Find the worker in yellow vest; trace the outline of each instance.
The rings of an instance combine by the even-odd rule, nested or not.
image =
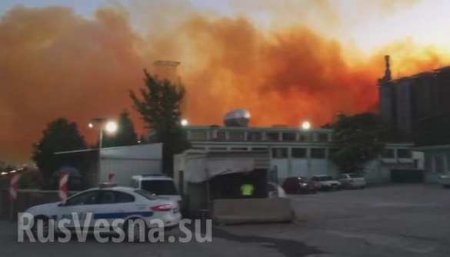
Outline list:
[[[244,184],[243,184],[240,189],[241,191],[241,195],[244,197],[251,197],[253,195],[254,191],[254,186],[252,184],[248,183]]]

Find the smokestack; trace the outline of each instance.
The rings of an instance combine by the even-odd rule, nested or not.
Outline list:
[[[391,79],[390,61],[390,57],[389,55],[385,55],[385,72],[383,80],[386,81],[390,81]]]
[[[158,60],[153,63],[154,67],[154,72],[157,77],[161,79],[165,79],[169,80],[173,82],[178,82],[177,69],[177,68],[180,64],[180,62],[168,60]]]

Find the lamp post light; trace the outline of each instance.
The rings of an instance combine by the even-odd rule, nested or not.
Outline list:
[[[301,127],[303,130],[307,130],[306,131],[311,129],[312,125],[310,121],[306,120],[301,123]]]
[[[186,119],[184,118],[180,120],[180,123],[182,127],[185,127],[189,125],[189,121]]]
[[[112,120],[108,120],[104,118],[94,118],[90,123],[89,121],[88,127],[92,129],[96,127],[99,131],[99,152],[103,145],[103,133],[105,132],[108,134],[114,134],[118,129],[118,125],[116,121]]]

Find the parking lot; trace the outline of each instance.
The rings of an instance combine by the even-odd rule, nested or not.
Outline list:
[[[291,196],[297,219],[293,224],[265,224],[218,227],[213,228],[213,243],[158,243],[154,244],[144,243],[100,244],[91,239],[86,243],[72,242],[65,244],[16,243],[15,224],[8,221],[0,221],[0,256],[91,256],[100,254],[111,256],[254,256],[262,257],[267,256],[406,256],[449,256],[450,248],[450,225],[449,221],[450,205],[450,191],[437,186],[413,185],[392,185],[361,190],[349,190],[334,192],[325,192],[312,195],[301,195]]]

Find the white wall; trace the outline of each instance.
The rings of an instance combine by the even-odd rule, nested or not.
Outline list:
[[[118,185],[129,186],[132,175],[147,174],[161,174],[161,160],[147,160],[125,159],[102,159],[101,170],[102,170],[100,179],[99,183],[108,181],[108,173],[114,173],[114,182],[118,184]]]
[[[233,148],[237,147],[249,150],[256,148],[268,149],[269,153],[274,148],[283,148],[288,149],[288,155],[284,158],[275,158],[275,156],[271,156],[270,165],[272,169],[276,166],[278,176],[278,180],[281,184],[286,177],[295,176],[301,176],[310,177],[316,175],[320,175],[324,174],[336,177],[339,173],[339,171],[333,162],[329,158],[329,152],[332,145],[330,142],[320,142],[316,141],[300,142],[286,142],[282,141],[274,142],[254,142],[250,141],[242,142],[230,142],[226,141],[201,141],[193,142],[193,147],[200,148],[206,151],[214,151],[219,148],[223,151],[229,151]],[[365,171],[366,175],[371,182],[376,183],[388,182],[390,179],[390,168],[413,168],[414,160],[417,160],[417,168],[420,169],[423,167],[424,157],[421,153],[412,152],[412,158],[398,158],[397,153],[398,149],[412,149],[413,143],[387,143],[386,148],[393,150],[394,154],[392,158],[388,159],[379,159],[368,164]],[[316,159],[311,157],[311,148],[322,148],[326,149],[325,159]],[[291,148],[303,148],[307,149],[307,155],[303,158],[296,158],[291,155]]]
[[[292,170],[291,175],[293,176],[297,176],[308,177],[310,172],[309,171],[308,159],[291,159],[291,164]]]
[[[132,175],[147,174],[162,174],[162,146],[161,142],[156,144],[146,144],[120,147],[102,148],[101,151],[100,172],[98,178],[98,183],[107,181],[109,173],[114,173],[115,182],[119,185],[128,186]]]
[[[278,178],[281,183],[288,177],[297,176],[310,177],[316,175],[321,175],[325,174],[334,176],[337,172],[330,161],[327,159],[284,159],[272,159],[270,167],[277,167]]]

